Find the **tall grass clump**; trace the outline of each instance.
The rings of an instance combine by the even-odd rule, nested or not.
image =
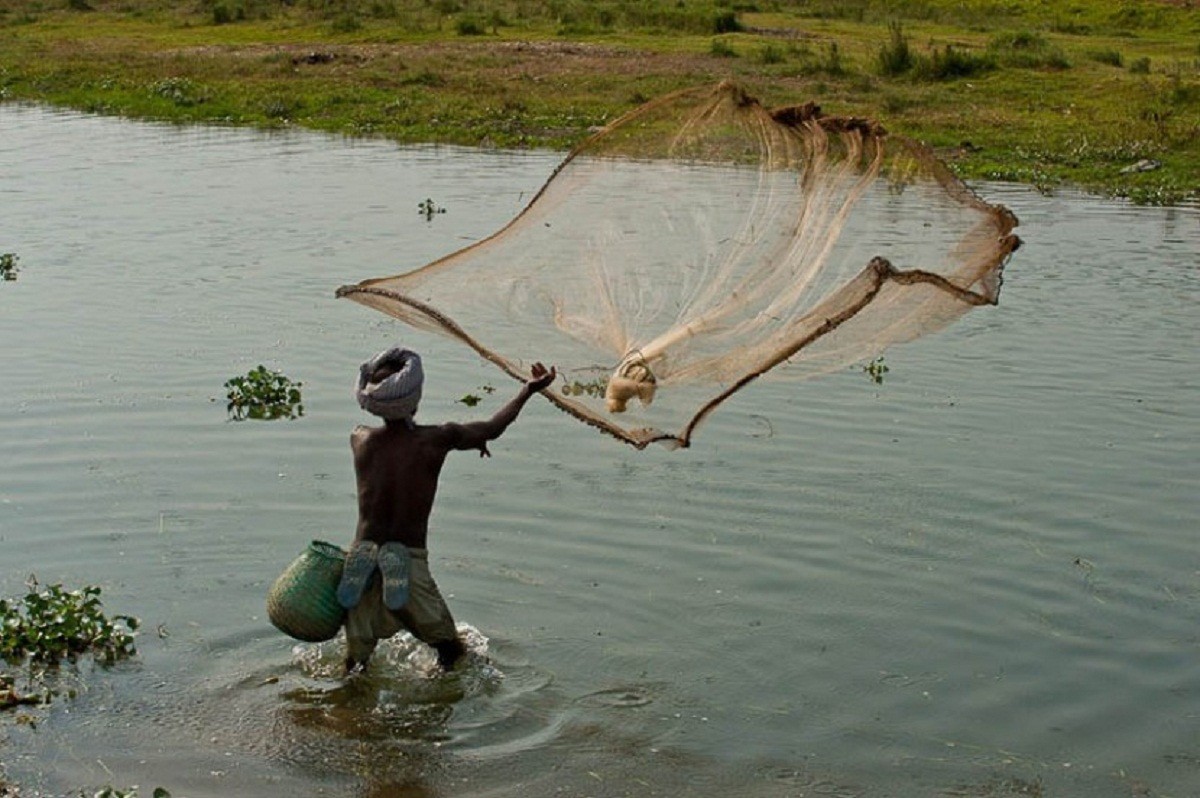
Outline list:
[[[735,49],[725,39],[715,38],[711,41],[710,50],[710,54],[716,57],[727,58],[734,58],[738,55]]]
[[[920,56],[916,59],[913,72],[916,79],[928,81],[942,81],[970,77],[996,69],[996,61],[989,54],[975,54],[949,44],[940,49],[935,47],[928,56]]]
[[[484,23],[473,17],[462,17],[456,23],[456,30],[459,36],[483,36],[486,32]]]
[[[212,24],[217,25],[223,25],[232,23],[244,19],[244,12],[240,6],[233,6],[225,2],[218,2],[213,4],[210,10]]]
[[[876,64],[879,74],[888,77],[893,77],[905,74],[913,68],[915,60],[907,38],[903,33],[901,23],[894,21],[889,24],[889,39],[879,49],[876,54]]]
[[[1002,47],[998,44],[984,53],[975,53],[949,45],[942,48],[933,47],[928,54],[917,54],[912,49],[900,23],[895,20],[889,24],[889,38],[876,52],[875,62],[876,72],[886,77],[895,77],[911,73],[916,80],[941,81],[974,76],[995,69],[997,65],[996,51]]]
[[[597,30],[623,29],[655,32],[660,31],[701,35],[718,35],[744,31],[736,10],[707,3],[689,3],[625,2],[610,4],[583,2],[579,0],[550,0],[546,5],[546,13],[558,23],[560,34],[582,34]]]
[[[1066,69],[1071,66],[1062,49],[1053,45],[1041,34],[1028,31],[1018,31],[998,34],[990,39],[987,50],[1001,65],[1029,69]]]
[[[743,31],[744,27],[738,19],[736,11],[718,11],[713,18],[713,26],[712,33],[717,34],[731,33]]]
[[[781,64],[787,59],[784,50],[780,47],[774,44],[766,44],[760,49],[758,57],[759,62],[765,65]]]
[[[1120,52],[1115,49],[1101,49],[1088,51],[1088,58],[1095,62],[1119,68],[1123,66],[1123,58]]]
[[[263,20],[271,18],[279,12],[279,3],[274,0],[203,0],[199,8],[206,10],[211,24],[216,25],[223,25],[236,23],[254,19]]]
[[[347,10],[334,18],[330,24],[331,32],[336,33],[345,34],[354,33],[362,29],[363,25],[362,20],[355,12]]]
[[[830,42],[824,56],[819,66],[821,71],[828,75],[835,76],[839,76],[844,75],[846,71],[837,42]]]

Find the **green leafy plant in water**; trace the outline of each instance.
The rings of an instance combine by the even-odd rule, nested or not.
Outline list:
[[[42,665],[55,665],[63,660],[73,660],[83,654],[91,654],[98,662],[109,664],[136,654],[133,634],[139,626],[137,618],[125,615],[115,615],[111,619],[104,614],[100,597],[101,589],[95,586],[69,591],[58,584],[40,587],[35,580],[30,580],[29,591],[21,602],[0,599],[0,657],[10,663],[27,661]]]
[[[303,415],[301,392],[302,383],[294,382],[280,372],[269,370],[260,364],[243,376],[231,378],[225,384],[228,402],[227,409],[233,420],[255,419],[259,420],[292,419]]]
[[[46,677],[47,671],[56,671],[63,661],[73,662],[89,653],[98,664],[109,665],[136,654],[134,635],[140,623],[136,618],[126,615],[105,616],[100,599],[100,588],[91,585],[70,592],[57,583],[43,588],[31,577],[28,592],[22,601],[0,599],[0,659],[12,666],[27,666],[21,677],[22,689],[18,690],[16,676],[0,672],[0,710],[28,704],[45,705],[60,691]]]
[[[419,213],[425,217],[427,221],[431,221],[434,216],[438,214],[442,214],[446,213],[446,209],[435,204],[432,199],[428,198],[418,204]]]
[[[874,383],[878,385],[883,383],[885,374],[889,372],[889,368],[884,361],[882,356],[872,360],[863,366],[863,370]]]
[[[0,255],[0,280],[8,281],[12,281],[16,280],[19,269],[17,265],[19,258],[15,253],[4,253]]]
[[[475,407],[482,401],[482,397],[474,393],[467,393],[457,401],[469,407]],[[485,394],[491,395],[496,391],[495,387],[489,384],[486,384],[478,387],[478,390]]]

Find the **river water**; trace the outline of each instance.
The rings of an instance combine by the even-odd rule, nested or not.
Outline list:
[[[427,422],[493,413],[516,385],[456,344],[409,330],[356,304],[332,298],[336,285],[408,270],[491,232],[517,212],[557,165],[557,155],[399,147],[302,133],[170,127],[0,105],[0,251],[20,255],[18,280],[0,283],[0,595],[21,596],[26,579],[102,586],[106,610],[142,618],[137,659],[106,671],[85,663],[63,675],[78,689],[20,724],[12,712],[0,717],[2,773],[28,790],[57,795],[99,785],[165,787],[177,796],[931,796],[1188,796],[1200,786],[1200,268],[1200,213],[987,184],[977,190],[1017,212],[1025,245],[1012,260],[999,307],[977,311],[942,333],[889,352],[882,386],[855,370],[808,382],[754,385],[723,406],[686,451],[624,448],[536,400],[485,460],[465,453],[448,461],[431,533],[432,567],[478,657],[454,676],[431,676],[428,651],[404,637],[389,641],[366,679],[340,680],[341,644],[299,645],[269,626],[263,600],[272,579],[312,538],[347,543],[356,518],[348,430],[367,420],[349,395],[357,363],[397,340],[425,353]],[[288,422],[229,422],[222,383],[260,363],[303,382],[304,416]],[[416,209],[426,197],[448,210],[427,220]],[[456,401],[467,392],[485,398],[474,410]]]

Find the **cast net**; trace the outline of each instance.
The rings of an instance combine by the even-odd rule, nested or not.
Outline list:
[[[825,116],[813,105],[769,110],[729,82],[666,96],[630,112],[576,148],[518,217],[487,239],[407,273],[342,287],[338,293],[417,327],[456,338],[512,376],[523,380],[536,360],[558,366],[559,378],[545,394],[563,411],[641,449],[655,440],[686,447],[704,418],[747,383],[762,377],[803,378],[874,358],[886,348],[941,328],[974,307],[997,303],[1004,263],[1018,245],[1013,214],[978,198],[925,148],[868,120]]]

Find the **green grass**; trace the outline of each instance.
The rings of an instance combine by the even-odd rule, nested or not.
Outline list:
[[[1018,180],[1049,189],[1065,183],[1151,202],[1173,203],[1200,196],[1200,12],[1161,0],[1074,0],[1069,7],[1037,0],[809,0],[766,0],[752,4],[650,0],[9,0],[0,11],[0,99],[40,101],[128,117],[269,127],[295,126],[396,140],[510,147],[568,148],[638,103],[675,89],[734,77],[771,105],[818,101],[828,113],[874,116],[893,131],[928,141],[965,177]],[[1125,174],[1121,169],[1143,158],[1162,162],[1158,170]]]

